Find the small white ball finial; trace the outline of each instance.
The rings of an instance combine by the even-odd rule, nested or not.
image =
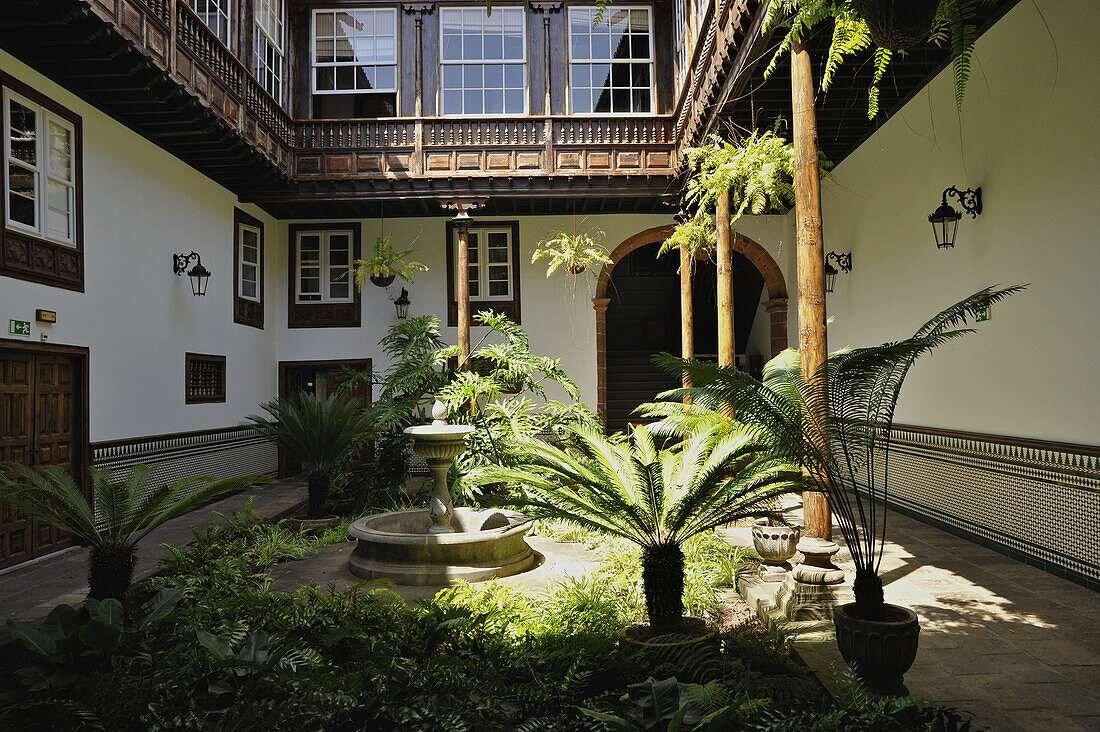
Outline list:
[[[447,409],[444,403],[438,398],[436,398],[432,407],[431,415],[433,419],[433,425],[446,425]]]

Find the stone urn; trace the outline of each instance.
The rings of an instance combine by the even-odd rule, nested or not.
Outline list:
[[[869,620],[859,617],[855,611],[855,602],[837,606],[833,616],[838,647],[844,660],[856,669],[859,675],[871,690],[885,695],[904,696],[908,693],[903,684],[903,677],[914,662],[917,651],[920,627],[916,613],[905,607],[885,604],[885,620]]]
[[[784,565],[795,554],[801,535],[801,527],[775,526],[769,526],[766,521],[759,521],[751,529],[754,548],[763,563],[769,565]]]

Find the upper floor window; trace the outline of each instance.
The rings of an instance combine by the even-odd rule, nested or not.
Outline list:
[[[609,6],[597,24],[597,8],[569,8],[569,19],[571,110],[573,114],[649,114],[654,112],[653,65],[653,50],[651,28],[651,12],[649,8]]]
[[[284,76],[284,0],[256,0],[255,11],[255,51],[256,79],[276,100],[281,102]]]
[[[298,303],[321,302],[350,302],[353,298],[353,258],[351,233],[346,231],[313,231],[297,233],[297,284],[296,299]]]
[[[76,128],[75,123],[7,88],[3,90],[6,226],[55,242],[75,247],[77,243],[77,223]]]
[[[234,209],[235,236],[234,241],[234,256],[236,275],[234,287],[234,322],[252,326],[262,329],[264,324],[264,289],[263,276],[264,254],[264,228],[262,222],[239,209]]]
[[[312,65],[314,104],[314,116],[324,118],[372,116],[393,116],[396,112],[397,74],[397,11],[393,8],[334,10],[315,10],[313,16]]]
[[[518,252],[519,226],[517,221],[489,222],[476,221],[468,224],[468,243],[469,261],[468,276],[470,301],[478,304],[472,309],[476,311],[486,309],[506,315],[515,322],[519,324],[519,297]],[[462,275],[457,269],[458,228],[451,221],[447,225],[448,247],[447,256],[448,262],[449,324],[453,326],[457,323],[456,279]]]
[[[212,29],[216,35],[226,46],[230,46],[230,29],[232,0],[191,0],[191,4],[198,15],[208,27]]]
[[[521,115],[527,112],[525,12],[521,7],[495,8],[491,15],[486,15],[485,7],[473,8],[441,8],[441,106],[443,115]]]
[[[357,223],[322,223],[318,224],[292,224],[289,229],[289,254],[291,295],[288,299],[288,327],[357,327],[361,321],[361,295],[354,283],[353,268],[355,261],[360,258],[361,238],[361,226]]]
[[[691,44],[694,29],[693,4],[692,0],[674,0],[675,30],[674,28],[677,85],[682,84],[688,71],[689,60],[688,55],[691,49]]]

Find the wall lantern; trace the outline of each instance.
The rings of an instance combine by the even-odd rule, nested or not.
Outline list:
[[[402,287],[400,296],[393,301],[396,309],[397,318],[403,321],[407,319],[410,302],[407,289]]]
[[[195,265],[187,273],[191,281],[194,296],[205,296],[207,289],[208,281],[211,274],[201,263],[201,256],[193,251],[189,254],[173,254],[174,263],[173,268],[177,277],[185,272],[190,261],[195,259]]]
[[[981,187],[961,191],[953,186],[943,191],[942,202],[935,212],[928,216],[928,220],[933,229],[937,248],[954,248],[958,223],[962,215],[946,202],[949,195],[955,196],[959,200],[964,212],[975,218],[983,212]]]
[[[839,271],[850,272],[852,267],[852,256],[850,252],[839,254],[831,251],[826,255],[824,267],[825,287],[826,294],[834,291],[836,279]],[[836,261],[837,267],[830,264],[830,260]]]

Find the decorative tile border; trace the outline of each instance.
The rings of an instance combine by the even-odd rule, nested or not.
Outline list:
[[[895,425],[890,464],[890,502],[902,512],[1021,560],[1100,591],[1100,448],[953,431]]]

